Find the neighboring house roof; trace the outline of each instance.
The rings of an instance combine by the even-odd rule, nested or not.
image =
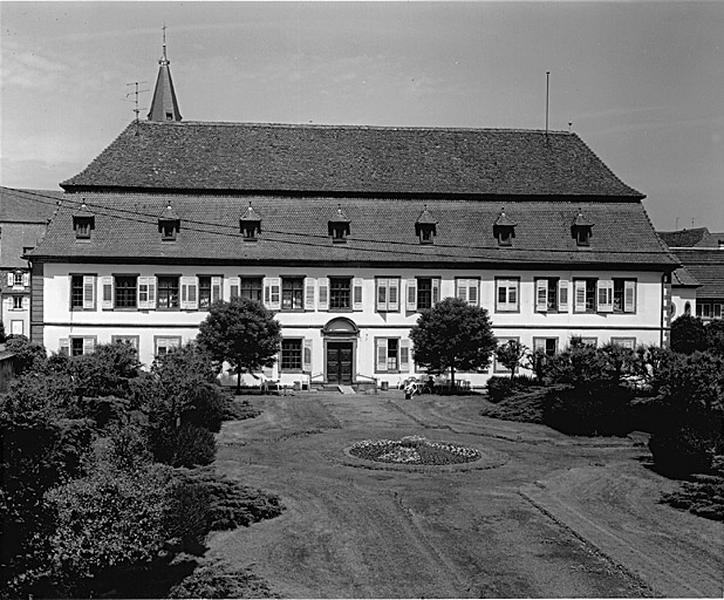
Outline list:
[[[724,232],[711,232],[705,227],[700,228],[687,229],[669,232],[657,232],[667,245],[672,248],[685,248],[690,247],[713,248],[718,248],[724,245]]]
[[[505,200],[506,213],[518,224],[512,247],[499,247],[492,229],[500,211],[500,202],[462,199],[429,200],[351,197],[226,196],[119,193],[68,194],[42,242],[32,255],[53,260],[135,262],[224,262],[238,264],[312,262],[316,264],[350,262],[441,264],[529,264],[586,265],[619,264],[632,268],[672,269],[679,264],[657,237],[640,201],[597,201]],[[264,220],[264,230],[257,243],[242,243],[238,216],[251,199]],[[162,242],[156,217],[170,200],[182,219],[176,243]],[[83,198],[95,215],[95,229],[90,240],[76,241],[71,216]],[[569,227],[580,207],[597,223],[590,247],[578,248]],[[346,244],[332,244],[328,234],[328,218],[336,213],[339,204],[352,226]],[[437,221],[437,236],[435,244],[421,245],[414,225],[426,205]]]
[[[227,192],[358,195],[475,195],[574,196],[579,197],[640,199],[644,195],[621,182],[575,133],[555,131],[490,129],[428,128],[199,122],[147,122],[131,123],[84,171],[60,184],[68,191],[98,190]]]
[[[673,251],[675,255],[692,275],[700,284],[696,294],[697,298],[724,299],[724,250],[705,248],[688,248],[686,249],[677,249]]]
[[[686,268],[682,266],[673,271],[672,276],[672,286],[679,287],[698,287],[701,285],[691,274]]]
[[[40,223],[45,224],[51,218],[56,207],[55,198],[60,199],[63,195],[62,190],[32,190],[16,189],[0,186],[0,224],[5,222]]]

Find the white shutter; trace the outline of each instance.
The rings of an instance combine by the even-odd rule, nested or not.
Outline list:
[[[156,276],[148,276],[148,301],[150,309],[156,309],[156,298],[157,280]]]
[[[61,338],[59,341],[59,353],[64,355],[69,356],[70,352],[70,342],[69,338]]]
[[[229,300],[236,297],[239,297],[240,293],[240,277],[236,276],[228,278],[229,284]]]
[[[23,310],[27,310],[26,311],[30,309],[30,297],[26,295],[22,297],[22,306]]]
[[[90,354],[94,352],[95,348],[95,337],[83,337],[83,354]]]
[[[155,308],[155,276],[138,276],[137,305],[139,309],[147,310]]]
[[[400,372],[410,372],[410,340],[407,338],[402,338],[400,341]]]
[[[455,279],[456,287],[456,297],[462,300],[467,303],[468,301],[468,279]]]
[[[586,308],[586,280],[575,280],[574,283],[574,308],[575,312],[585,312]]]
[[[406,310],[411,311],[417,311],[417,292],[416,279],[408,279],[406,282]]]
[[[281,278],[275,277],[265,277],[263,281],[264,295],[264,304],[268,309],[278,311],[281,309]]]
[[[398,312],[400,309],[400,281],[398,278],[388,279],[388,310],[391,311]]]
[[[440,299],[440,286],[441,282],[439,278],[432,278],[431,283],[432,281],[432,305],[436,304]]]
[[[83,276],[83,309],[95,309],[95,276]]]
[[[4,305],[4,310],[7,311],[11,310],[13,305],[13,301],[11,296],[6,296],[3,301]]]
[[[613,312],[613,280],[597,280],[597,292],[598,312]]]
[[[624,312],[631,313],[636,311],[636,280],[624,280]]]
[[[101,276],[99,279],[100,285],[99,285],[101,293],[101,308],[105,310],[112,309],[114,308],[113,289],[114,282],[112,276]]]
[[[7,285],[8,287],[12,287],[14,284],[14,275],[12,272],[8,272],[7,275]]]
[[[318,289],[319,295],[318,300],[319,304],[318,309],[321,311],[325,311],[329,310],[329,278],[323,277],[318,279]]]
[[[468,281],[468,303],[474,306],[478,306],[479,302],[479,283],[480,283],[478,279],[472,279]]]
[[[28,272],[24,272],[22,277],[23,285],[24,287],[28,287],[30,284],[30,273]]]
[[[303,371],[311,374],[312,368],[312,339],[306,338],[303,341]]]
[[[180,307],[183,310],[194,310],[198,308],[198,289],[197,278],[194,276],[182,276],[180,279],[181,292]]]
[[[363,295],[363,280],[360,278],[353,278],[352,285],[353,299],[353,310],[359,311],[363,310],[362,293]]]
[[[568,280],[561,279],[558,283],[558,308],[559,312],[569,312],[569,284]]]
[[[539,351],[544,351],[545,353],[546,347],[546,338],[533,338],[533,348],[534,352]]]
[[[387,338],[375,338],[376,352],[376,371],[381,372],[387,371]]]
[[[223,277],[219,276],[212,276],[211,279],[211,303],[217,302],[222,299],[222,295]]]
[[[311,277],[305,277],[304,282],[304,309],[310,311],[315,311],[315,279]]]
[[[548,306],[548,283],[549,283],[547,279],[537,279],[535,283],[536,293],[536,312],[547,312]]]

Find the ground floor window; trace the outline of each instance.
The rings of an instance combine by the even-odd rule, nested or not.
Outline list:
[[[64,338],[60,339],[59,348],[59,353],[72,356],[78,356],[91,353],[95,350],[96,340],[96,336],[72,336],[69,338]]]
[[[24,320],[11,320],[10,325],[10,333],[14,335],[25,335],[24,326]]]
[[[282,341],[281,354],[281,358],[280,362],[282,371],[302,371],[302,339],[285,339]]]
[[[408,372],[410,368],[410,344],[408,339],[394,338],[375,338],[375,368],[376,372]]]
[[[111,337],[111,343],[126,343],[130,345],[138,352],[139,348],[139,336],[135,335],[115,335]]]
[[[624,348],[634,350],[636,345],[636,338],[632,337],[611,337],[610,342],[612,344],[620,346]]]
[[[162,356],[181,346],[181,336],[154,336],[154,356]]]
[[[553,356],[557,353],[558,349],[558,337],[533,337],[533,348],[534,352],[540,351],[544,352],[548,356]]]

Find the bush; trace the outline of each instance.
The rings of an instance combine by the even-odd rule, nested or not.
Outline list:
[[[680,490],[662,496],[662,501],[676,508],[687,510],[699,516],[717,521],[724,521],[724,478],[719,477],[708,479],[683,483]]]
[[[12,334],[6,337],[5,346],[6,351],[11,352],[15,354],[16,375],[20,375],[34,371],[42,370],[46,357],[46,350],[42,345],[32,342],[24,335]]]
[[[674,424],[669,427],[659,429],[652,434],[649,441],[649,448],[652,454],[656,469],[663,474],[673,477],[684,477],[694,473],[706,473],[711,471],[714,456],[722,451],[721,423],[701,422],[696,423]]]
[[[705,327],[703,322],[700,318],[689,315],[682,315],[676,319],[671,323],[670,338],[670,346],[672,350],[679,353],[690,354],[696,351],[705,351],[707,344]]]
[[[129,396],[131,380],[139,377],[140,365],[135,348],[127,343],[99,344],[92,353],[70,358],[70,370],[76,381],[79,394],[86,397],[113,396],[124,398]]]
[[[707,351],[724,358],[724,319],[714,319],[707,323],[705,327],[706,333],[706,343]]]
[[[272,593],[267,582],[253,573],[250,569],[234,569],[220,562],[207,562],[198,567],[187,577],[170,591],[169,598],[275,598],[280,597]]]
[[[593,387],[578,385],[574,386],[568,385],[552,389],[546,396],[544,402],[543,417],[545,424],[566,434],[581,435],[623,435],[631,432],[631,421],[628,417],[630,403],[634,396],[633,391],[626,387],[614,385],[601,385]]]
[[[494,403],[498,403],[511,395],[515,388],[513,381],[509,377],[493,376],[487,381],[488,399]]]
[[[176,467],[191,467],[210,464],[215,459],[216,445],[214,434],[206,428],[191,424],[182,424],[178,427],[172,426],[158,429],[154,428],[147,430],[147,440],[148,446],[155,460]]]

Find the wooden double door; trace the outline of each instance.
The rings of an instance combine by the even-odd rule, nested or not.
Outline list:
[[[353,342],[330,342],[327,343],[326,354],[326,366],[327,382],[331,384],[346,385],[350,385],[353,381]]]

